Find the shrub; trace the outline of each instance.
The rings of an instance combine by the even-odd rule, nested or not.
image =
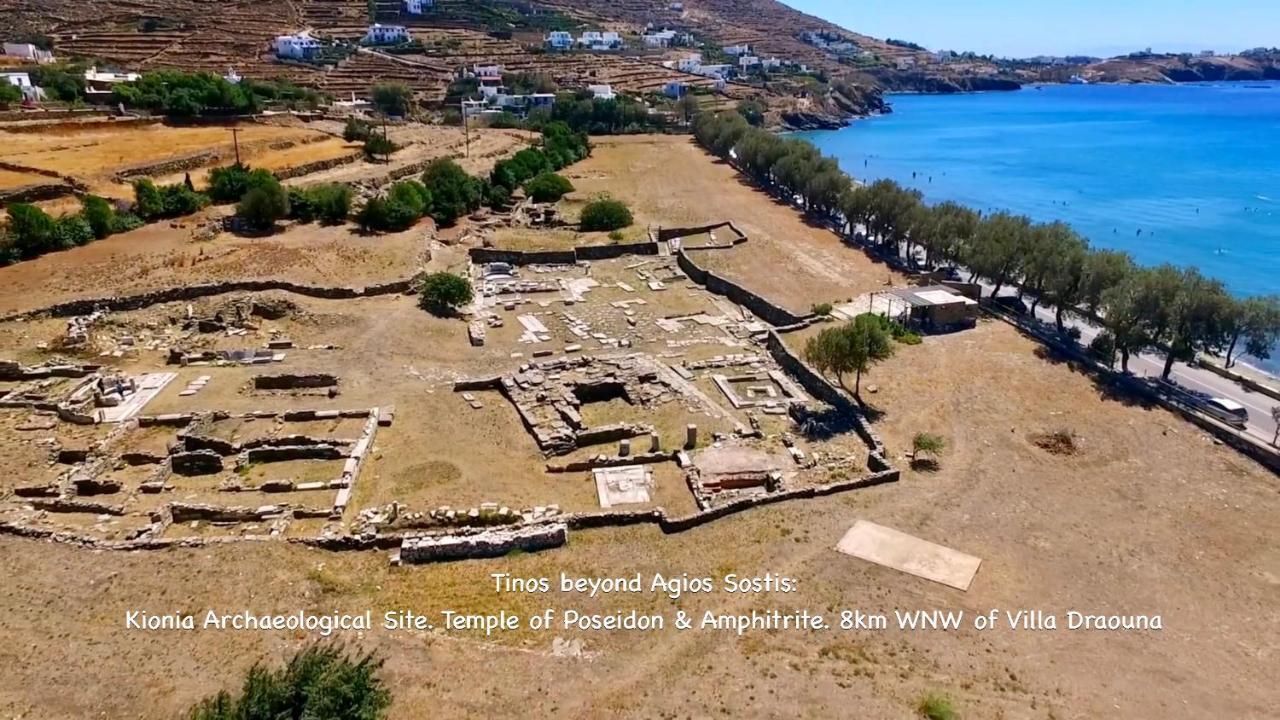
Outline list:
[[[494,183],[490,183],[485,187],[484,200],[484,204],[489,207],[496,209],[503,208],[509,205],[511,201],[511,194],[508,188],[502,185]]]
[[[411,91],[406,85],[395,83],[375,85],[372,89],[371,94],[373,104],[382,112],[388,115],[402,116],[407,115],[410,107],[412,95]]]
[[[83,216],[77,215],[65,215],[55,220],[53,236],[53,249],[66,249],[87,244],[95,239],[93,229]]]
[[[14,203],[7,208],[9,216],[8,232],[15,259],[33,258],[54,248],[55,222],[49,215],[36,206],[25,203]]]
[[[431,194],[432,200],[431,214],[438,224],[445,225],[453,223],[457,218],[480,207],[481,199],[481,190],[479,182],[467,174],[463,169],[450,159],[442,158],[434,161],[427,167],[423,175],[423,182]]]
[[[953,720],[956,716],[949,699],[941,695],[930,693],[921,699],[918,708],[919,713],[928,720]]]
[[[388,156],[398,150],[399,146],[381,134],[372,134],[365,140],[363,150],[366,156],[371,159],[375,159],[379,156]]]
[[[400,204],[412,211],[415,220],[423,216],[430,210],[432,203],[432,196],[429,190],[421,183],[415,180],[406,180],[394,184],[390,189],[387,196],[389,201]]]
[[[129,211],[124,213],[117,213],[114,217],[111,230],[112,234],[126,232],[142,227],[146,223],[137,215]]]
[[[157,186],[150,179],[144,178],[135,181],[133,185],[135,200],[135,212],[141,219],[148,220],[164,215],[164,201]]]
[[[290,209],[288,194],[273,176],[270,181],[250,188],[239,201],[236,212],[250,227],[259,230],[270,230],[277,221],[288,216]]]
[[[260,664],[255,665],[247,672],[238,698],[225,691],[206,699],[195,706],[188,713],[189,720],[273,720],[277,718],[306,718],[310,720],[381,720],[391,702],[391,696],[378,676],[383,662],[372,655],[349,657],[339,646],[312,646],[297,653],[283,669],[274,671]]]
[[[235,164],[230,166],[214,168],[210,172],[209,179],[210,183],[208,193],[211,199],[215,202],[223,203],[236,202],[242,198],[249,188],[250,178],[250,169],[242,164]]]
[[[1109,332],[1104,331],[1096,335],[1090,343],[1089,348],[1090,353],[1098,360],[1109,366],[1114,365],[1116,352],[1115,337]]]
[[[307,193],[314,208],[315,215],[323,224],[340,224],[345,222],[350,213],[352,197],[352,191],[348,186],[336,183],[308,188]]]
[[[473,295],[471,283],[467,278],[446,272],[427,274],[422,280],[419,288],[420,294],[420,304],[422,308],[436,315],[442,316],[454,314],[459,308],[472,301]]]
[[[608,233],[608,237],[611,241],[615,242],[619,242],[624,239],[624,235],[620,230],[615,230]]]
[[[584,231],[608,231],[617,230],[630,226],[633,222],[633,216],[628,207],[622,202],[608,198],[601,198],[588,203],[581,213],[580,228]]]
[[[209,205],[209,199],[206,195],[192,190],[183,184],[177,183],[160,187],[163,204],[163,217],[176,217],[192,214]]]
[[[534,201],[541,203],[555,202],[574,190],[573,185],[565,178],[557,174],[548,172],[541,174],[527,182],[524,186],[525,193]]]
[[[833,309],[832,303],[819,303],[812,306],[812,312],[816,315],[824,317],[829,316]]]
[[[107,237],[115,231],[116,214],[111,204],[103,198],[95,195],[87,195],[82,198],[82,214],[89,225],[95,238],[100,239]]]
[[[357,214],[355,219],[362,231],[369,232],[379,231],[387,227],[389,213],[386,199],[376,197],[368,200],[364,206]]]
[[[371,134],[371,127],[368,122],[355,118],[349,118],[346,122],[343,133],[344,140],[348,142],[363,142],[369,138]]]
[[[309,193],[305,189],[294,187],[288,189],[289,211],[289,218],[304,223],[313,222],[316,218],[315,206]]]
[[[7,107],[13,103],[21,102],[23,97],[22,92],[18,87],[6,82],[0,83],[0,107]]]

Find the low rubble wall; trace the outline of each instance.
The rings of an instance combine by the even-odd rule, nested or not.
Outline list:
[[[498,529],[463,535],[413,536],[404,538],[401,544],[400,562],[413,564],[456,560],[500,557],[515,551],[532,552],[559,547],[567,543],[568,527],[565,523],[553,523],[518,529]]]
[[[812,313],[798,315],[739,285],[697,265],[683,248],[676,255],[678,265],[685,274],[696,283],[705,287],[708,291],[725,297],[737,304],[747,308],[754,314],[772,325],[779,326],[794,325],[811,321],[815,317]]]

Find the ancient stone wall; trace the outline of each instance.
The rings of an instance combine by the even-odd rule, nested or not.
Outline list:
[[[469,252],[472,262],[478,264],[501,262],[517,266],[536,264],[574,264],[581,261],[595,261],[611,259],[631,255],[659,255],[659,244],[652,242],[585,246],[563,251],[527,251],[503,250],[491,248],[472,248]]]
[[[687,252],[682,249],[676,256],[680,268],[691,279],[713,293],[724,296],[733,302],[746,308],[756,315],[772,325],[779,326],[792,325],[809,321],[814,317],[812,313],[798,315],[746,289],[741,286],[697,265]]]
[[[43,315],[58,317],[86,315],[98,309],[110,311],[128,311],[141,309],[158,304],[191,300],[234,292],[256,292],[281,291],[323,299],[344,299],[406,293],[412,289],[413,278],[363,287],[323,287],[306,285],[280,280],[243,280],[182,286],[133,295],[78,300],[61,303],[0,318],[0,323]]]
[[[329,159],[314,161],[291,167],[285,168],[275,171],[276,177],[281,181],[320,172],[359,161],[363,158],[363,152],[357,152]]]
[[[513,551],[533,552],[562,546],[567,542],[568,528],[565,523],[553,523],[517,529],[499,529],[470,534],[406,537],[402,542],[400,552],[401,563],[421,563],[467,559],[501,557]]]

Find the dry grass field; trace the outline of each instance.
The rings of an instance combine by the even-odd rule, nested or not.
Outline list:
[[[544,610],[741,613],[756,610],[862,611],[965,610],[967,618],[993,609],[1162,615],[1164,630],[1139,632],[1010,630],[749,632],[520,630],[489,637],[474,632],[348,633],[341,640],[381,654],[394,700],[390,716],[629,718],[915,718],[921,696],[934,691],[950,697],[960,718],[1262,718],[1274,715],[1280,578],[1280,479],[1167,412],[1105,397],[1088,377],[1039,353],[1038,346],[1002,323],[985,320],[972,330],[901,347],[862,380],[901,481],[865,490],[763,507],[669,536],[650,526],[573,532],[562,550],[481,561],[390,568],[385,552],[326,552],[273,540],[126,554],[0,536],[0,667],[0,716],[30,718],[174,718],[202,696],[236,685],[253,662],[277,663],[314,638],[303,633],[131,630],[125,612],[382,612],[389,610],[538,613]],[[379,431],[350,510],[399,500],[418,508],[494,501],[590,509],[596,500],[587,473],[553,474],[509,403],[489,392],[475,411],[449,388],[457,378],[509,372],[529,359],[512,312],[482,348],[468,346],[465,323],[424,314],[410,296],[320,301],[273,293],[290,310],[247,337],[203,336],[201,348],[232,348],[284,334],[296,344],[281,369],[338,374],[340,394],[325,407],[396,406],[396,423]],[[594,157],[567,170],[581,197],[605,191],[632,204],[639,225],[681,226],[733,220],[751,239],[733,250],[703,253],[718,270],[798,310],[903,281],[751,187],[682,138],[598,139]],[[186,231],[162,225],[0,270],[0,310],[223,277],[283,277],[320,283],[386,281],[420,265],[429,227],[364,239],[344,229],[299,228],[270,239],[191,243]],[[588,596],[495,593],[491,572],[525,577],[780,574],[797,579],[795,593]],[[636,273],[625,258],[590,266],[599,286],[571,309],[615,336],[628,331],[609,303],[636,297],[636,347],[657,356],[687,352],[655,329],[658,317],[728,311],[683,280],[662,291],[618,289]],[[965,593],[837,553],[833,546],[861,518],[978,556],[984,562]],[[147,412],[316,407],[316,397],[250,391],[255,368],[174,368],[180,376],[147,407]],[[17,411],[0,410],[1,475],[30,481],[51,470],[43,437],[85,441],[85,429],[19,430]],[[187,309],[178,303],[110,315],[102,335],[164,340]],[[65,331],[61,319],[0,324],[0,358],[48,359],[36,346]],[[911,470],[909,442],[920,431],[939,433],[948,443],[935,469]],[[664,467],[654,502],[679,513],[692,502]],[[156,368],[161,353],[144,349],[104,360],[131,372]],[[665,407],[647,415],[669,444],[684,420]],[[458,268],[466,261],[461,247],[437,247],[427,268]],[[544,313],[556,347],[572,340],[552,307],[519,310]],[[594,423],[642,412],[617,403],[592,405]],[[217,427],[219,437],[255,437],[262,428],[236,420]],[[129,440],[159,453],[170,436],[158,431]],[[177,392],[201,372],[214,380],[194,398]],[[220,296],[191,303],[201,317],[234,299]],[[349,434],[352,427],[331,423],[306,427],[307,432]],[[738,349],[688,348],[688,359]],[[291,538],[319,531],[317,521],[290,529]],[[708,431],[726,421],[698,417]]]

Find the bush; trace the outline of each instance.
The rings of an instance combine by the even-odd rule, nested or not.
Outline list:
[[[55,221],[53,236],[53,249],[66,249],[87,244],[95,239],[94,231],[88,222],[80,214],[62,216]]]
[[[819,303],[813,305],[811,309],[814,314],[820,316],[825,317],[830,315],[833,309],[832,303]]]
[[[432,203],[432,196],[429,190],[420,182],[413,180],[406,180],[394,184],[390,189],[387,196],[389,201],[400,204],[409,209],[414,215],[414,220],[423,216],[430,210]]]
[[[1104,331],[1096,335],[1090,343],[1089,348],[1090,353],[1099,361],[1109,366],[1114,365],[1116,353],[1115,337],[1109,332]]]
[[[369,138],[371,134],[371,126],[368,122],[355,118],[349,118],[344,128],[343,137],[346,142],[363,142]]]
[[[16,259],[32,258],[54,249],[55,222],[49,215],[36,206],[25,203],[15,203],[7,207],[9,217],[8,230],[12,251]]]
[[[525,193],[534,201],[541,203],[556,202],[565,195],[575,190],[574,186],[565,178],[557,174],[548,172],[541,174],[527,182],[524,186]]]
[[[135,212],[141,219],[148,220],[162,216],[164,212],[164,201],[157,186],[149,179],[144,178],[135,181],[133,185],[135,200]]]
[[[279,182],[272,177],[270,181],[250,188],[240,200],[236,210],[237,216],[244,220],[250,227],[259,230],[270,230],[277,221],[289,216],[290,208],[288,195]]]
[[[288,189],[289,211],[289,218],[302,223],[312,223],[316,218],[315,206],[309,193],[305,189],[294,187]]]
[[[134,182],[135,200],[135,212],[141,218],[148,221],[191,214],[209,205],[209,198],[203,194],[194,191],[181,183],[157,187],[150,179],[143,178]]]
[[[618,230],[613,231],[609,232],[607,237],[614,242],[619,242],[623,240],[625,236],[622,232]]]
[[[116,215],[113,207],[108,201],[101,197],[93,195],[87,195],[82,198],[82,213],[84,218],[89,225],[95,238],[100,239],[107,237],[115,231]]]
[[[111,234],[126,232],[136,229],[145,225],[145,223],[137,214],[127,212],[116,214],[113,220]]]
[[[350,213],[352,197],[352,190],[346,185],[335,183],[308,188],[306,192],[314,208],[314,215],[324,224],[340,224],[345,222]]]
[[[22,90],[6,81],[0,84],[0,107],[6,107],[13,103],[19,103],[23,99]]]
[[[930,693],[921,699],[918,710],[921,715],[928,720],[953,720],[956,716],[949,699],[941,695]]]
[[[372,89],[371,94],[373,103],[379,110],[387,115],[400,116],[407,115],[410,107],[412,95],[411,91],[406,85],[394,83],[375,85]]]
[[[223,203],[236,202],[242,198],[249,188],[250,176],[249,168],[240,164],[235,164],[230,166],[214,168],[210,172],[209,179],[210,183],[208,193],[211,199],[215,202]]]
[[[508,188],[502,185],[494,183],[489,183],[485,188],[483,203],[487,206],[496,209],[504,208],[511,204],[511,194]]]
[[[450,159],[442,158],[434,161],[428,166],[423,175],[423,182],[431,194],[432,200],[431,215],[440,225],[449,225],[459,217],[479,208],[481,203],[481,190],[480,183],[466,173],[463,169]]]
[[[420,295],[420,306],[433,314],[441,316],[454,314],[461,307],[472,301],[473,295],[471,283],[467,278],[446,272],[439,272],[424,276],[419,287]]]
[[[238,698],[225,691],[204,700],[189,711],[188,720],[274,720],[278,718],[306,718],[310,720],[381,720],[391,702],[391,696],[378,676],[383,662],[372,655],[350,657],[338,646],[312,646],[297,653],[283,669],[274,671],[259,664],[253,666],[246,675]]]
[[[631,212],[625,204],[619,201],[607,198],[601,198],[588,203],[581,213],[580,226],[581,231],[608,231],[617,230],[630,226],[633,222],[633,217]]]
[[[365,141],[363,149],[365,155],[370,159],[375,159],[380,156],[385,157],[397,151],[400,148],[396,144],[381,134],[370,134]]]
[[[410,227],[421,217],[411,208],[402,203],[385,198],[373,198],[368,201],[363,209],[357,214],[356,219],[362,230],[369,232],[399,231]]]

